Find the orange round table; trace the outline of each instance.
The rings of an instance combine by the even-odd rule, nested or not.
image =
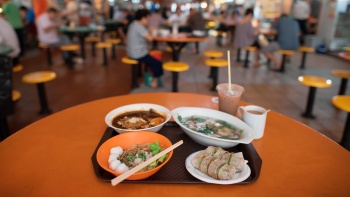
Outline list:
[[[178,93],[149,93],[120,96],[103,99],[72,107],[54,114],[34,123],[19,131],[0,143],[0,196],[114,196],[177,196],[181,195],[192,196],[245,196],[249,195],[254,196],[347,196],[350,192],[350,156],[349,152],[334,142],[305,125],[287,117],[272,111],[268,114],[264,137],[258,140],[254,140],[253,144],[262,159],[262,167],[259,179],[254,183],[243,185],[186,184],[138,184],[122,183],[114,187],[110,184],[99,180],[95,175],[91,162],[91,156],[106,128],[104,120],[105,115],[113,109],[126,104],[145,102],[155,103],[165,106],[171,110],[181,106],[192,106],[218,109],[218,105],[211,101],[212,96],[205,95]]]
[[[156,36],[152,39],[157,42],[166,42],[171,48],[173,52],[173,61],[179,61],[180,57],[180,53],[182,48],[186,46],[187,43],[191,43],[192,42],[196,43],[196,50],[198,55],[198,43],[204,41],[208,39],[208,37],[196,37],[188,36],[187,34],[183,33],[179,33],[178,35],[174,36],[175,35],[163,36]]]

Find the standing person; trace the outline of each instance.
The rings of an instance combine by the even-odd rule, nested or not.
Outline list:
[[[0,15],[0,44],[4,44],[9,46],[12,48],[12,52],[7,55],[8,57],[12,58],[12,65],[14,66],[18,64],[19,62],[20,47],[17,36],[15,36],[15,32],[14,30],[8,22]]]
[[[16,34],[19,42],[20,50],[20,55],[24,55],[24,39],[23,28],[24,26],[22,21],[21,16],[19,9],[15,4],[10,1],[12,0],[0,0],[0,4],[3,4],[2,9],[2,13],[15,31]]]
[[[300,0],[294,5],[293,10],[293,16],[299,24],[299,27],[301,31],[302,35],[300,38],[300,43],[303,44],[304,44],[305,35],[308,33],[307,26],[307,21],[309,17],[310,13],[310,6],[308,2],[305,1],[307,0]]]
[[[142,9],[135,12],[135,20],[131,24],[127,36],[127,53],[130,58],[138,60],[141,63],[145,63],[146,67],[149,68],[152,73],[153,79],[151,83],[151,88],[157,88],[159,84],[158,83],[158,79],[163,75],[162,62],[156,59],[149,55],[149,49],[148,51],[147,41],[151,42],[153,39],[152,35],[146,28],[147,23],[148,25],[148,20],[150,13],[148,10]]]
[[[70,26],[72,24],[73,27],[79,24],[78,6],[78,5],[75,0],[64,0],[66,6],[65,10],[62,11],[61,16],[63,17],[67,17]]]
[[[62,24],[66,22],[67,21],[57,21],[59,14],[57,9],[55,8],[49,8],[46,13],[45,13],[41,15],[37,18],[36,23],[38,34],[38,38],[40,43],[47,44],[51,46],[57,47],[59,46],[71,44],[71,42],[67,35],[58,34],[58,29]],[[75,64],[77,64],[82,63],[82,59],[72,52],[67,51],[63,51],[63,56],[66,63],[72,68],[73,68]]]
[[[244,18],[239,22],[238,22],[236,27],[234,37],[235,35],[234,44],[235,48],[240,49],[242,49],[248,46],[254,46],[260,49],[260,46],[257,40],[257,37],[259,33],[259,28],[256,23],[253,27],[253,9],[250,8],[246,10]],[[254,61],[253,65],[256,67],[259,66],[258,60],[259,54],[259,50],[254,51]]]

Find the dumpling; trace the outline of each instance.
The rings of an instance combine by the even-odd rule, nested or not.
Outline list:
[[[116,169],[114,170],[119,173],[123,173],[129,170],[129,169],[124,163],[120,163],[122,164],[118,165]]]
[[[115,171],[117,168],[121,163],[121,161],[117,160],[113,160],[113,161],[109,163],[109,168]]]
[[[110,154],[114,154],[121,155],[123,154],[123,149],[119,146],[118,146],[111,148],[110,153]]]

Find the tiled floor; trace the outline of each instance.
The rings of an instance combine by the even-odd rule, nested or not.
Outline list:
[[[212,39],[201,44],[201,51],[208,49],[220,50],[224,52],[231,49],[231,68],[232,82],[243,86],[245,90],[242,97],[243,101],[262,106],[286,115],[311,127],[335,141],[340,141],[345,123],[346,113],[333,107],[331,103],[331,98],[338,93],[340,80],[329,73],[333,69],[350,69],[350,63],[328,56],[316,54],[309,54],[307,58],[306,69],[302,70],[298,69],[301,58],[301,53],[295,54],[287,65],[285,74],[269,71],[266,65],[256,68],[243,69],[242,63],[234,62],[235,52],[231,46],[217,47]],[[43,117],[37,114],[39,107],[36,86],[22,83],[21,78],[25,73],[40,70],[53,70],[59,75],[57,79],[46,84],[49,103],[54,112],[79,104],[97,99],[132,93],[156,92],[171,91],[171,74],[166,71],[163,78],[164,86],[156,90],[146,87],[142,84],[140,88],[131,90],[130,86],[131,76],[131,69],[129,65],[125,65],[120,62],[121,57],[125,55],[124,46],[119,46],[117,60],[109,62],[107,67],[102,66],[102,55],[100,50],[96,58],[88,57],[84,64],[74,69],[67,68],[62,62],[60,54],[56,52],[53,67],[47,66],[44,52],[37,50],[29,52],[22,62],[25,67],[22,72],[14,74],[14,87],[22,93],[22,97],[16,104],[16,113],[8,118],[10,128],[12,133]],[[208,76],[209,68],[204,65],[205,58],[202,54],[196,55],[190,52],[192,47],[187,47],[181,54],[180,60],[189,64],[191,69],[179,75],[179,91],[211,95],[215,96],[216,92],[209,91],[212,83]],[[332,88],[322,89],[317,89],[316,99],[314,107],[315,120],[305,119],[301,115],[305,108],[309,88],[300,84],[296,78],[301,75],[316,75],[331,79],[333,83]],[[227,82],[227,68],[220,68],[219,82]],[[163,53],[163,61],[169,61],[172,56],[168,53]],[[347,89],[347,93],[350,94],[350,84]],[[89,47],[86,54],[90,54]],[[260,62],[265,62],[263,57]]]

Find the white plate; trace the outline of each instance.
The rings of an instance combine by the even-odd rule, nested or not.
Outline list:
[[[187,157],[185,164],[186,166],[187,171],[193,176],[198,179],[208,183],[220,184],[224,185],[229,184],[233,184],[241,182],[245,180],[250,176],[251,172],[251,171],[250,167],[246,164],[245,165],[243,171],[239,172],[240,173],[235,173],[233,179],[229,180],[218,180],[211,177],[206,174],[203,173],[197,169],[193,167],[192,163],[191,162],[195,155],[199,153],[200,151],[193,153]]]

